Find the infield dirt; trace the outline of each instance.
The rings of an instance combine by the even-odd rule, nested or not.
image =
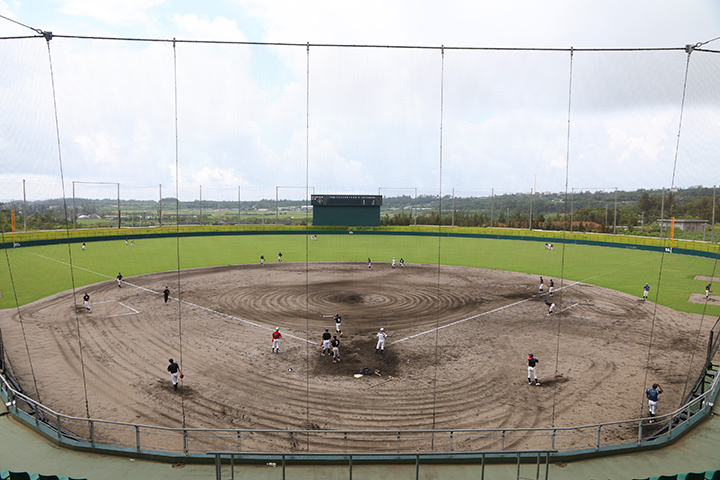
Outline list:
[[[22,307],[0,312],[0,325],[10,369],[30,396],[67,415],[141,424],[170,427],[245,429],[373,430],[488,429],[566,427],[646,417],[645,389],[655,381],[663,386],[659,415],[678,408],[702,368],[710,321],[697,315],[676,312],[639,298],[598,287],[555,279],[555,314],[547,315],[546,295],[538,295],[539,276],[453,266],[409,265],[392,269],[389,264],[341,263],[273,263],[198,269],[129,277],[121,289],[111,280],[72,292],[61,293]],[[329,356],[321,356],[320,337],[326,327],[334,334],[334,321],[321,315],[342,314],[341,361],[332,365]],[[392,449],[394,433],[387,440],[327,438],[318,441],[323,451],[339,448]],[[457,436],[453,449],[500,448],[498,437]],[[257,439],[258,450],[306,448],[295,441]],[[178,361],[185,376],[175,393],[166,368],[171,357]],[[527,384],[527,358],[531,351],[538,360],[539,386]],[[376,334],[381,326],[389,331],[384,355],[375,353]],[[133,432],[104,433],[108,440],[133,445]],[[527,438],[511,436],[502,442],[505,448],[528,448]],[[283,335],[279,354],[271,354],[271,333],[278,326]],[[566,438],[558,448],[591,444],[595,438]],[[91,296],[92,314],[75,308],[86,290]],[[426,439],[408,439],[402,449],[426,449]],[[207,439],[201,448],[227,448],[223,441]],[[363,369],[379,370],[380,375],[353,377]],[[161,293],[169,285],[171,300],[166,306]]]

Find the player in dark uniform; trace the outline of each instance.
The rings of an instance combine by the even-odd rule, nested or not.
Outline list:
[[[165,305],[166,304],[168,304],[169,299],[170,291],[168,286],[166,286],[163,292]]]
[[[336,331],[341,337],[343,334],[341,330],[341,317],[339,313],[337,314],[335,314],[334,318],[336,325]]]
[[[555,304],[551,302],[546,299],[545,302],[545,303],[548,308],[548,315],[551,315],[553,312],[555,305]]]
[[[122,281],[123,277],[120,272],[119,272],[116,278],[118,285],[118,287],[122,288]]]
[[[90,297],[88,293],[85,293],[83,297],[83,305],[84,305],[87,312],[89,313],[91,312],[89,300],[90,300]]]
[[[658,401],[658,395],[664,392],[663,391],[660,385],[656,383],[654,383],[651,388],[648,388],[645,393],[648,399],[649,415],[653,418],[656,414],[657,407]]]
[[[333,338],[331,342],[332,350],[332,357],[333,355],[332,363],[337,363],[340,359],[339,350],[339,346],[340,342],[337,338],[337,336],[333,336]]]
[[[178,364],[170,357],[169,362],[167,369],[171,374],[171,378],[173,385],[173,390],[177,390],[178,386],[178,376],[182,377],[182,372],[181,372]]]
[[[540,385],[540,384],[537,378],[536,370],[536,366],[539,362],[538,358],[537,360],[531,352],[528,357],[528,384],[532,386],[532,377],[534,377],[535,385]]]
[[[322,335],[322,356],[325,356],[326,352],[329,354],[331,350],[331,340],[332,336],[329,332],[329,329],[326,328],[324,333]]]

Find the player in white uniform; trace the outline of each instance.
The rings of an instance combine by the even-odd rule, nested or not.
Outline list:
[[[394,256],[392,259],[392,267],[393,269],[396,268],[396,261]]]
[[[385,344],[385,340],[388,335],[384,328],[380,328],[380,330],[377,334],[378,341],[376,347],[376,353],[378,353],[378,350],[382,355],[383,353]]]

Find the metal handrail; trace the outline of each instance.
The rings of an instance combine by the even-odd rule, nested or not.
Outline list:
[[[301,430],[214,428],[196,428],[166,427],[99,419],[68,416],[52,410],[13,388],[4,375],[0,374],[0,390],[10,410],[17,418],[24,414],[34,418],[24,422],[36,428],[43,426],[51,430],[59,443],[83,441],[91,448],[122,446],[121,442],[104,444],[98,438],[98,431],[112,427],[134,432],[135,444],[124,443],[125,448],[131,448],[139,453],[149,451],[147,441],[143,449],[142,436],[153,435],[166,435],[183,439],[182,449],[158,450],[185,456],[192,455],[188,445],[188,440],[206,440],[231,434],[236,438],[239,450],[242,440],[250,436],[262,440],[279,438],[286,440],[291,437],[300,440],[342,440],[343,449],[347,452],[346,440],[364,441],[377,440],[377,436],[382,436],[384,440],[397,445],[389,451],[399,452],[403,439],[433,438],[448,441],[449,451],[460,453],[455,449],[459,438],[473,436],[499,440],[503,452],[508,439],[537,437],[550,440],[552,449],[556,449],[556,439],[577,435],[593,435],[595,441],[584,446],[598,451],[603,446],[615,445],[619,443],[602,443],[602,433],[619,427],[623,429],[631,428],[638,430],[637,441],[628,443],[642,444],[675,434],[678,427],[698,415],[707,413],[712,404],[706,400],[717,394],[720,378],[717,374],[708,390],[671,413],[651,418],[640,418],[577,426],[561,427],[465,429],[371,430]],[[63,425],[74,425],[83,424],[88,430],[87,438],[63,430]],[[667,431],[659,436],[647,438],[643,435],[649,425],[667,427]],[[18,400],[28,405],[30,413],[18,408]],[[247,449],[246,453],[262,453],[258,450]],[[557,451],[571,451],[577,448],[563,450],[559,447]],[[207,452],[207,448],[193,452]],[[425,452],[437,452],[434,448]]]

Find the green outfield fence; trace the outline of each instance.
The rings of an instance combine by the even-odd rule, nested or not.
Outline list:
[[[531,241],[574,244],[655,251],[697,256],[720,259],[720,247],[716,244],[687,240],[673,240],[647,237],[550,231],[496,228],[444,227],[435,226],[407,227],[348,227],[341,229],[330,227],[279,226],[275,225],[265,227],[255,225],[251,226],[203,226],[140,228],[122,230],[112,229],[31,232],[20,234],[14,234],[13,239],[0,244],[0,248],[16,248],[24,246],[37,246],[58,244],[129,239],[142,239],[178,237],[249,235],[286,234],[304,235],[309,234],[343,234],[351,231],[355,234],[420,236],[443,236],[461,238],[480,238]]]

